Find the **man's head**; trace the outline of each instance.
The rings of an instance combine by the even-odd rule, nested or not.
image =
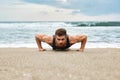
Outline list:
[[[64,47],[66,44],[66,37],[67,33],[65,29],[61,28],[60,28],[56,30],[55,33],[56,39],[56,43],[58,47]]]
[[[64,28],[60,28],[55,31],[55,35],[60,36],[66,36],[66,34],[67,34],[65,29]]]

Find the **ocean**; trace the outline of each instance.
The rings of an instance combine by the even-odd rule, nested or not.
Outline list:
[[[37,46],[35,40],[35,35],[38,34],[54,35],[55,30],[59,28],[64,28],[66,29],[68,34],[71,35],[73,35],[84,34],[88,36],[88,40],[86,44],[86,48],[120,48],[120,22],[63,22],[65,21],[61,22],[53,21],[54,22],[41,21],[37,21],[19,22],[6,22],[2,21],[4,22],[0,22],[0,47],[3,48],[9,47],[14,48],[24,47],[29,48],[37,48]],[[78,48],[80,47],[80,43],[78,43],[74,45],[73,44],[72,48]],[[43,47],[46,48],[51,48],[50,46],[45,43],[42,43]]]

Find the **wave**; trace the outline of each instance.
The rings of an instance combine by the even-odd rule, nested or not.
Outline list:
[[[21,25],[21,23],[23,27],[24,26],[29,24],[30,26],[30,23],[33,27],[35,25],[36,26],[60,26],[73,27],[87,27],[88,25],[88,27],[92,26],[90,27],[104,26],[108,27],[113,26],[115,26],[120,27],[120,22],[119,21],[115,21],[111,22],[113,21],[109,22],[99,22],[91,21],[93,22],[87,21],[71,21],[73,22],[67,21],[12,21],[14,22],[8,21],[1,21],[0,24],[3,25],[1,24],[6,25],[8,24],[10,27],[10,23],[11,25],[13,24],[17,25],[15,24]]]
[[[77,27],[82,26],[94,26],[92,27],[97,26],[120,26],[120,22],[65,22],[66,24],[70,24],[74,26],[79,26]]]
[[[120,47],[120,26],[120,22],[56,22],[58,21],[52,22],[26,22],[22,21],[24,22],[0,22],[0,47],[37,47],[36,43],[34,38],[37,33],[42,34],[53,35],[55,30],[60,27],[65,28],[68,32],[68,34],[73,35],[80,34],[84,34],[88,36],[88,39],[86,47]],[[77,47],[81,45],[79,44],[75,46],[72,47]],[[108,26],[110,28],[105,28]],[[43,45],[46,47],[47,47],[47,45]],[[89,27],[89,26],[93,26],[94,27]],[[119,27],[115,27],[115,26],[119,26]],[[85,28],[84,26],[85,24]],[[100,26],[101,25],[103,26]]]

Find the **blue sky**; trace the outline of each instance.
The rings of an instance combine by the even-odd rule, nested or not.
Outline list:
[[[0,3],[0,21],[120,21],[120,0],[10,0],[1,0]]]

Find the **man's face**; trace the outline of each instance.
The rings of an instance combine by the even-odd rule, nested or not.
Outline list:
[[[57,36],[56,34],[56,43],[58,47],[62,47],[66,45],[66,36],[65,35],[61,36]]]

